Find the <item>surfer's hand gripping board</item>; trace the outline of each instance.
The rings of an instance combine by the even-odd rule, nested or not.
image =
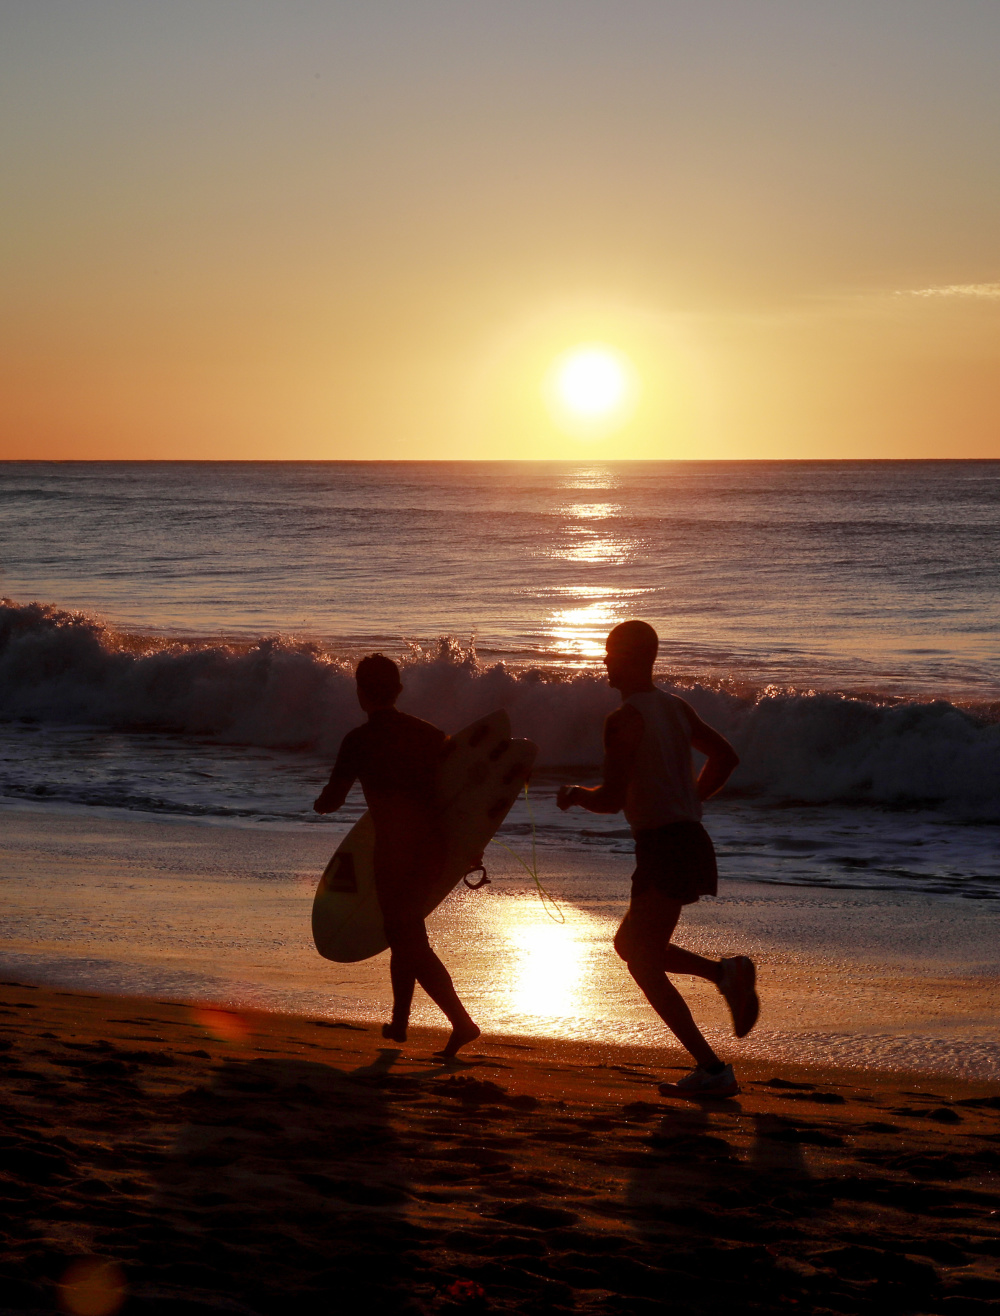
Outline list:
[[[465,875],[478,869],[486,844],[490,841],[525,786],[538,749],[526,739],[511,740],[508,714],[499,710],[463,729],[447,741],[436,788],[445,850],[440,877],[431,883],[424,915],[431,913]],[[388,948],[374,882],[374,826],[367,811],[342,841],[320,879],[312,910],[312,930],[317,951],[325,958],[339,962],[357,962]]]

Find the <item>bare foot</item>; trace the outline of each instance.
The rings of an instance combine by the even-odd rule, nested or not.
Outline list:
[[[382,1035],[385,1039],[403,1043],[407,1040],[407,1028],[406,1024],[393,1021],[382,1026]]]
[[[448,1058],[454,1057],[461,1047],[477,1039],[481,1034],[481,1030],[471,1020],[467,1023],[455,1025],[449,1041],[443,1049],[434,1053],[435,1057]]]

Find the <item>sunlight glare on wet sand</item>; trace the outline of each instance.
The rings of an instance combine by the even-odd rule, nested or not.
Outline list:
[[[493,1001],[493,1008],[502,1019],[531,1019],[538,1031],[560,1033],[559,1023],[588,1021],[602,1015],[600,980],[594,956],[607,956],[608,923],[572,906],[562,909],[563,924],[550,917],[535,898],[497,902],[492,912],[497,921],[496,929],[506,946],[505,979]]]

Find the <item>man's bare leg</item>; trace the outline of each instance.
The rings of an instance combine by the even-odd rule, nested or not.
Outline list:
[[[414,965],[418,982],[444,1013],[452,1025],[453,1031],[444,1048],[433,1054],[443,1058],[451,1058],[464,1046],[479,1037],[481,1031],[468,1014],[455,991],[450,975],[441,961],[429,945]]]
[[[428,942],[423,919],[416,916],[397,918],[385,920],[392,950],[390,972],[395,962],[401,983],[403,973],[410,974],[447,1017],[452,1026],[452,1033],[444,1048],[434,1054],[447,1058],[453,1057],[459,1049],[480,1036],[480,1030],[463,1006],[455,990],[450,974]]]
[[[684,999],[661,970],[631,961],[628,965],[631,974],[652,1007],[682,1045],[693,1057],[697,1064],[703,1067],[715,1066],[722,1063],[696,1024]]]
[[[388,1040],[404,1043],[407,1039],[407,1029],[416,981],[409,959],[394,951],[390,955],[390,978],[393,995],[393,1005],[391,1022],[382,1026],[382,1036]]]
[[[718,983],[721,964],[669,943],[683,908],[682,903],[648,890],[633,900],[615,938],[615,950],[626,963],[633,978],[655,1011],[700,1066],[716,1066],[722,1063],[696,1024],[684,999],[667,977],[667,972],[692,974]]]
[[[683,974],[701,977],[718,985],[722,971],[722,965],[720,961],[711,960],[669,942],[663,955],[664,970],[668,973]]]
[[[444,1048],[433,1053],[435,1057],[449,1059],[455,1056],[461,1047],[477,1039],[481,1034],[481,1029],[468,1017],[467,1022],[455,1024],[451,1035]]]

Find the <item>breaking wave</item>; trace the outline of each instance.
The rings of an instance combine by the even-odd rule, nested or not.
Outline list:
[[[198,641],[170,642],[118,632],[93,618],[40,603],[21,604],[0,601],[0,719],[172,732],[250,746],[311,750],[332,758],[344,733],[359,721],[350,661],[317,645],[276,637],[250,644]],[[733,792],[776,800],[867,803],[887,806],[936,805],[973,819],[1000,818],[1000,723],[947,702],[892,702],[833,694],[694,685],[679,691],[735,744],[742,761],[732,781]],[[445,639],[433,651],[414,647],[405,665],[402,708],[452,730],[499,706],[509,711],[515,734],[529,736],[540,745],[540,767],[583,768],[601,761],[600,724],[617,699],[600,676],[479,662],[474,650]]]

